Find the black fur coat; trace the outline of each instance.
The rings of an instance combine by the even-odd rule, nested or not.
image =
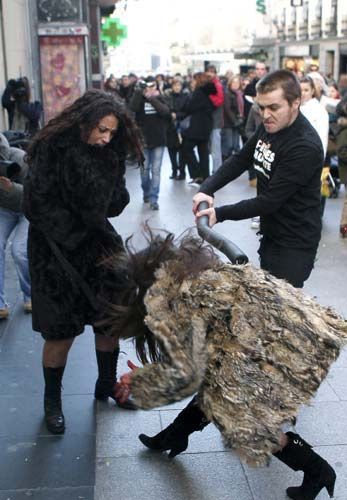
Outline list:
[[[86,324],[92,324],[103,316],[103,308],[104,300],[116,302],[117,290],[121,285],[120,274],[114,276],[108,266],[104,264],[105,257],[113,253],[124,252],[122,240],[106,218],[119,215],[130,200],[126,189],[124,176],[125,170],[124,156],[117,153],[114,140],[103,148],[82,142],[76,134],[67,134],[49,145],[41,144],[31,164],[24,188],[24,212],[30,223],[28,247],[30,271],[32,283],[33,328],[41,333],[45,339],[64,339],[80,334]],[[83,294],[77,280],[71,278],[52,251],[46,237],[53,240],[62,254],[87,283],[93,295],[99,300],[101,305],[96,312]]]

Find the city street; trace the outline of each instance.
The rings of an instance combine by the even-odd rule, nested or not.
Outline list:
[[[39,334],[32,331],[30,315],[24,314],[11,258],[8,253],[6,273],[6,290],[11,308],[10,319],[0,321],[0,500],[142,500],[286,500],[285,487],[300,484],[303,473],[295,473],[274,458],[269,467],[255,469],[245,466],[234,453],[224,447],[219,433],[213,425],[191,436],[187,451],[170,461],[166,453],[158,454],[148,451],[136,437],[141,433],[153,435],[169,424],[189,400],[147,412],[118,409],[113,403],[95,403],[93,395],[97,369],[95,357],[93,335],[89,327],[76,341],[71,351],[63,381],[63,404],[67,427],[64,436],[54,436],[48,433],[43,422],[41,349],[43,342]],[[311,405],[301,409],[296,429],[336,470],[335,500],[347,500],[347,347],[332,367]],[[134,233],[134,245],[140,248],[144,243],[141,228],[146,220],[153,229],[165,229],[178,235],[190,228],[194,229],[194,219],[191,210],[191,198],[197,189],[189,186],[187,181],[174,181],[169,179],[171,169],[167,153],[164,158],[158,211],[152,211],[142,200],[139,168],[128,166],[127,183],[132,200],[122,215],[111,221],[124,239]],[[325,305],[329,305],[347,317],[346,301],[347,241],[339,237],[338,228],[343,196],[341,191],[339,198],[327,200],[323,223],[323,232],[315,268],[304,290]],[[258,266],[258,237],[249,220],[219,224],[216,228],[243,249],[254,266]],[[246,174],[216,194],[216,206],[255,196],[255,190],[248,185]],[[127,371],[126,361],[130,359],[137,364],[134,348],[130,342],[122,342],[119,373]],[[328,499],[325,489],[316,499]]]

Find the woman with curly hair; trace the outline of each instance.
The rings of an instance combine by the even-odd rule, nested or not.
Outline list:
[[[28,253],[32,287],[32,313],[33,329],[40,332],[45,341],[43,351],[43,369],[45,382],[44,403],[45,419],[48,430],[56,435],[66,430],[61,399],[61,384],[69,350],[76,336],[82,333],[87,324],[92,325],[95,333],[95,344],[99,375],[95,388],[95,399],[106,400],[113,395],[119,349],[118,341],[105,336],[103,328],[97,325],[106,313],[108,302],[117,302],[117,296],[125,279],[125,271],[114,274],[104,265],[105,258],[112,253],[121,261],[125,255],[122,240],[107,218],[120,215],[129,202],[129,195],[125,185],[125,160],[128,153],[133,154],[142,162],[141,146],[138,129],[121,101],[102,91],[90,90],[48,123],[35,137],[28,152],[29,173],[24,186],[24,212],[29,221]],[[130,401],[122,406],[133,406]]]

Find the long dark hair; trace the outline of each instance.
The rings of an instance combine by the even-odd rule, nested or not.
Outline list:
[[[110,335],[122,338],[133,338],[138,358],[144,363],[148,363],[148,354],[151,361],[155,362],[160,359],[160,347],[153,334],[145,324],[146,308],[144,302],[145,294],[154,282],[156,270],[165,263],[170,261],[170,268],[174,270],[177,286],[178,288],[185,278],[193,278],[205,270],[220,266],[221,262],[210,245],[205,245],[202,239],[193,236],[189,233],[176,240],[172,233],[161,231],[162,234],[154,235],[153,231],[146,224],[144,233],[146,238],[147,245],[142,251],[136,251],[133,246],[131,237],[126,240],[128,282],[121,294],[119,303],[111,306],[110,316],[106,323]],[[120,262],[116,257],[108,263],[113,267],[124,266],[124,262]]]
[[[93,89],[95,90],[89,90],[72,104],[51,120],[36,135],[28,150],[28,157],[29,163],[35,156],[39,145],[44,148],[61,136],[69,134],[74,137],[76,133],[80,135],[82,139],[87,140],[91,132],[98,124],[102,118],[108,115],[114,115],[119,121],[118,129],[109,145],[117,150],[121,150],[124,154],[131,153],[135,155],[140,162],[143,158],[142,153],[141,134],[136,124],[130,115],[124,103],[119,99],[114,96],[102,91]]]

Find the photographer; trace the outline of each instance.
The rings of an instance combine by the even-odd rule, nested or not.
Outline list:
[[[15,80],[11,78],[8,82],[2,97],[2,106],[7,110],[9,119],[9,129],[25,133],[32,137],[39,128],[39,123],[42,111],[42,104],[38,101],[30,102],[30,88],[28,80],[26,77],[22,77]]]
[[[23,216],[22,207],[23,188],[22,184],[27,172],[27,165],[24,160],[25,152],[17,148],[10,147],[6,137],[0,133],[0,249],[0,319],[4,319],[8,317],[9,313],[9,308],[6,302],[4,289],[5,279],[5,260],[6,248],[10,235],[14,232],[11,248],[11,252],[15,265],[24,302],[23,306],[25,312],[31,312],[31,289],[28,265],[27,248],[28,220]]]

